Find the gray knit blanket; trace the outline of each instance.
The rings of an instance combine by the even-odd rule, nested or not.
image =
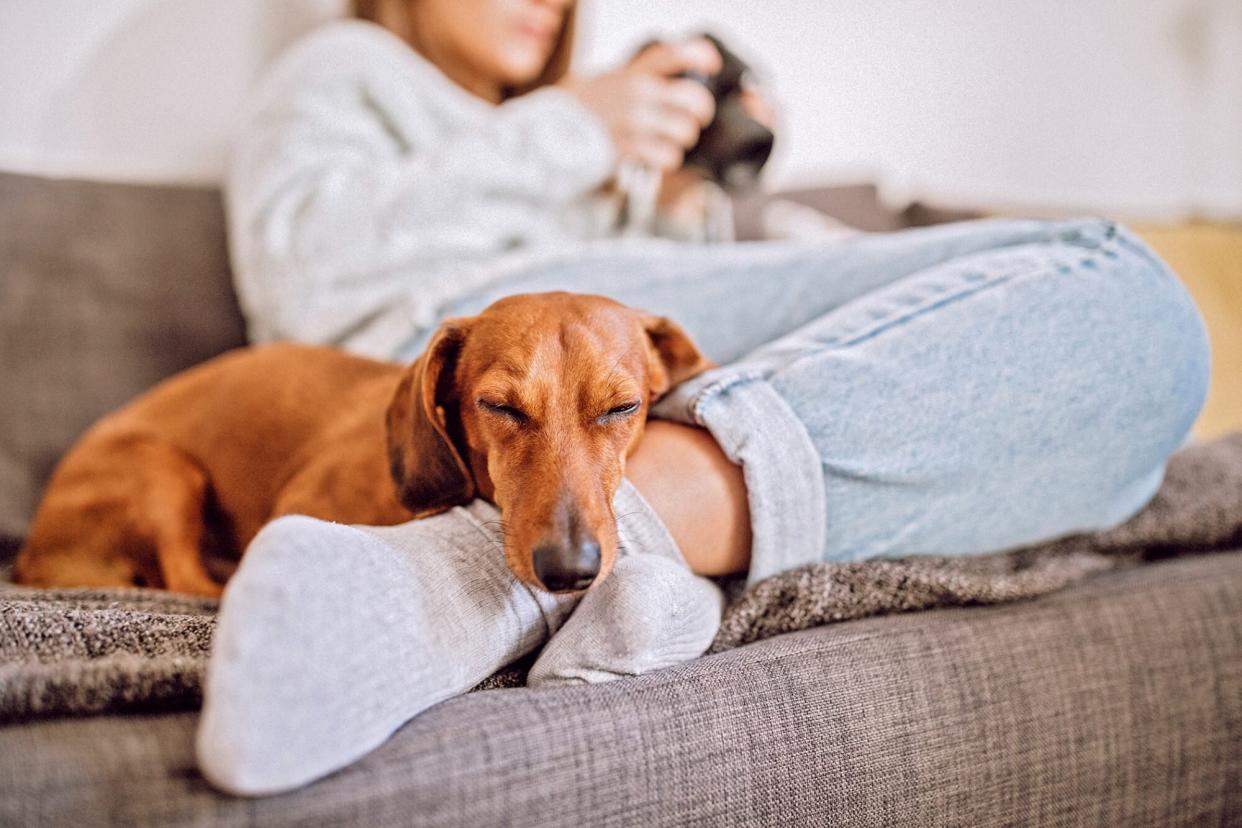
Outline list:
[[[1165,557],[1242,547],[1242,432],[1185,448],[1171,458],[1165,480],[1156,497],[1139,514],[1117,528],[1007,552],[969,557],[915,557],[899,560],[817,564],[782,573],[746,588],[742,578],[721,580],[729,599],[711,652],[718,652],[786,632],[873,615],[949,606],[993,604],[1035,598],[1097,574]],[[201,683],[209,652],[216,602],[144,589],[39,591],[4,583],[0,585],[0,721],[18,721],[36,716],[197,707],[201,699]],[[533,655],[485,680],[476,690],[521,685]]]

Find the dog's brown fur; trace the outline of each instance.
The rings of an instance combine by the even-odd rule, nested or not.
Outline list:
[[[502,508],[507,566],[524,582],[538,586],[531,559],[534,546],[578,526],[594,534],[601,548],[600,581],[614,561],[617,541],[611,503],[628,455],[638,443],[649,405],[671,386],[709,365],[676,324],[600,297],[552,293],[507,297],[477,316],[444,322],[420,357],[408,367],[360,358],[325,348],[286,344],[240,349],[178,374],[97,423],[69,451],[53,474],[14,569],[18,582],[42,586],[121,586],[138,584],[214,596],[222,589],[204,564],[204,551],[235,561],[265,522],[294,512],[345,523],[388,525],[433,514],[482,496]]]

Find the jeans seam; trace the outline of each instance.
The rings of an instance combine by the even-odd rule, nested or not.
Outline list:
[[[781,370],[791,369],[805,359],[818,355],[828,348],[841,350],[856,346],[929,313],[1019,278],[1041,273],[1042,267],[1014,270],[977,285],[967,287],[933,302],[897,315],[880,320],[873,326],[845,340],[828,339],[820,343],[821,347],[782,366]],[[1058,242],[1083,248],[1087,251],[1108,253],[1119,246],[1140,257],[1160,271],[1167,272],[1167,265],[1141,246],[1128,239],[1117,223],[1106,219],[1090,219],[1071,228],[1054,231],[1044,237],[1044,242]],[[702,424],[701,409],[712,399],[739,385],[759,380],[767,381],[769,377],[759,370],[748,369],[714,381],[695,392],[688,402],[688,409],[697,423]],[[1085,236],[1079,225],[1083,223],[1097,225],[1104,231],[1100,239]],[[1055,271],[1045,275],[1056,276],[1063,273]]]
[[[851,348],[871,340],[891,330],[899,328],[920,317],[1009,282],[1017,278],[1039,272],[1034,269],[1010,272],[984,283],[964,289],[931,303],[897,316],[877,321],[876,325],[848,339],[837,341],[831,339],[821,343],[822,347],[794,359],[782,366],[781,370],[791,370],[805,360],[819,356],[827,349],[840,350]]]
[[[884,333],[891,329],[899,327],[926,314],[1022,277],[1039,274],[1043,268],[1037,267],[1011,271],[979,285],[961,290],[932,303],[888,319],[878,321],[877,325],[849,339],[840,341],[828,340],[822,343],[823,347],[841,350],[859,345]],[[1132,253],[1140,256],[1159,271],[1167,273],[1167,266],[1157,258],[1125,238],[1114,221],[1100,220],[1107,230],[1104,238],[1098,245],[1079,245],[1093,252],[1100,252],[1117,245],[1129,248]],[[822,353],[822,349],[798,358],[783,366],[783,370],[789,369],[806,359]],[[1073,240],[1065,238],[1068,233],[1054,234],[1055,238],[1067,243],[1077,243]],[[1051,277],[1065,275],[1066,271],[1055,270],[1044,275]]]
[[[1117,223],[1108,219],[1096,218],[1072,220],[1069,228],[1062,227],[1046,234],[1043,241],[1060,242],[1090,249],[1097,249],[1108,243],[1117,239],[1119,235],[1119,227]],[[1103,236],[1097,239],[1093,234],[1087,234],[1082,227],[1089,224],[1101,228],[1103,232]]]
[[[878,321],[876,325],[847,340],[828,340],[821,343],[822,348],[796,358],[782,367],[781,370],[788,370],[808,358],[819,356],[827,347],[840,350],[860,344],[879,335],[892,328],[898,327],[923,315],[1016,278],[1036,271],[1024,270],[1009,273],[976,286],[969,287],[914,310]],[[695,392],[687,404],[696,422],[703,423],[699,412],[712,399],[739,385],[755,381],[768,379],[761,370],[749,369],[714,381]]]
[[[1166,262],[1140,239],[1130,237],[1125,233],[1118,232],[1110,239],[1115,246],[1123,248],[1140,257],[1164,276],[1180,280],[1173,271],[1170,265]]]

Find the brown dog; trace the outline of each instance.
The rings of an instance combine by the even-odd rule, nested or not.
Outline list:
[[[279,515],[299,513],[344,523],[387,525],[433,514],[482,496],[502,509],[505,559],[517,578],[553,590],[582,589],[611,569],[617,541],[611,502],[629,455],[641,436],[649,405],[669,388],[710,365],[678,325],[601,297],[551,293],[505,297],[475,317],[446,321],[409,368],[315,347],[284,344],[236,350],[170,378],[92,427],[66,455],[52,476],[14,570],[18,582],[43,586],[152,586],[213,596],[222,589],[204,564],[204,553],[235,560],[264,523]]]

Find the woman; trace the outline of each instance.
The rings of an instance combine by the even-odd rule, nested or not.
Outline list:
[[[628,554],[565,622],[573,600],[517,589],[491,559],[494,511],[484,504],[390,529],[364,530],[290,517],[270,525],[252,545],[225,602],[219,640],[228,641],[247,613],[273,614],[271,582],[334,605],[336,615],[420,606],[418,634],[394,632],[412,661],[441,669],[379,668],[378,684],[402,702],[361,723],[348,710],[351,754],[382,741],[404,718],[471,683],[560,628],[532,670],[532,683],[597,680],[651,669],[701,654],[718,623],[719,597],[700,575],[747,571],[751,581],[808,562],[919,554],[978,554],[1116,524],[1140,509],[1160,484],[1166,458],[1184,439],[1205,397],[1207,344],[1198,314],[1177,279],[1135,235],[1107,221],[988,221],[859,238],[845,243],[710,245],[655,239],[617,241],[620,200],[612,185],[619,163],[632,160],[663,172],[661,230],[699,240],[712,219],[684,220],[696,189],[677,168],[712,114],[711,97],[681,71],[712,72],[720,58],[704,40],[658,44],[615,71],[587,78],[566,73],[574,11],[571,0],[383,0],[355,4],[368,21],[329,25],[285,56],[267,81],[239,140],[227,191],[237,282],[255,340],[297,337],[396,360],[415,356],[440,318],[473,313],[503,294],[554,289],[601,293],[677,320],[721,367],[685,383],[662,402],[630,464],[616,507]],[[324,744],[322,694],[299,706],[249,680],[254,664],[288,654],[288,629],[274,629],[247,661],[216,656],[200,746],[206,769],[225,787],[274,790],[339,766],[347,750]],[[244,711],[264,711],[249,756],[294,732],[301,734],[294,767],[272,777],[219,746]],[[379,578],[338,571],[342,544],[375,558]],[[374,653],[359,631],[333,630],[341,654]],[[463,568],[473,573],[460,595],[446,600],[439,585],[461,582]],[[318,571],[288,587],[296,563]],[[349,688],[357,665],[328,680]]]

